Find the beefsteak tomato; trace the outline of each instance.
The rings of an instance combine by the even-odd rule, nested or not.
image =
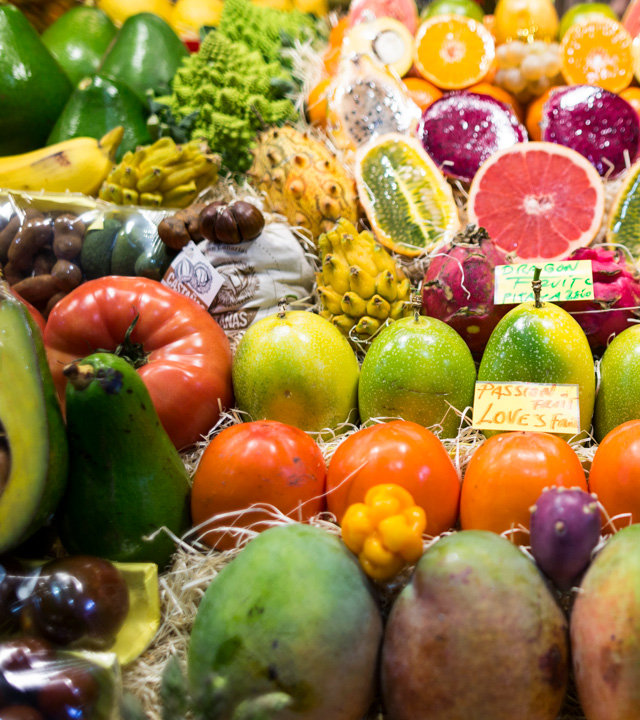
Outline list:
[[[70,293],[55,306],[48,318],[44,339],[50,367],[62,404],[67,383],[62,370],[67,364],[97,351],[115,352],[131,360],[147,386],[160,420],[176,448],[181,449],[197,441],[210,430],[219,418],[220,408],[231,407],[233,400],[231,373],[232,355],[229,342],[223,331],[207,311],[195,302],[158,282],[140,277],[120,277],[110,276],[84,283]],[[129,337],[127,331],[138,318]]]
[[[320,449],[314,440],[302,430],[276,421],[255,421],[229,427],[216,436],[204,451],[195,473],[191,498],[193,526],[200,526],[214,516],[246,510],[258,503],[271,505],[285,515],[302,522],[325,510],[325,496],[326,466]],[[273,514],[258,508],[249,512],[216,519],[199,529],[198,537],[209,546],[224,550],[236,547],[239,540],[234,532],[213,531],[213,528],[232,526],[251,529],[260,532],[272,526]]]

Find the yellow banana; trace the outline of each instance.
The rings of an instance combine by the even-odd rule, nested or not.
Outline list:
[[[163,197],[161,193],[152,193],[148,192],[146,193],[141,193],[139,196],[139,201],[141,206],[146,207],[160,207],[163,201]]]
[[[354,327],[356,323],[356,319],[344,314],[335,316],[332,320],[332,323],[342,332],[346,335],[348,335],[350,330]]]
[[[159,188],[165,175],[164,169],[158,166],[153,166],[144,174],[140,176],[136,187],[139,192],[144,193],[154,192]]]
[[[386,249],[377,243],[374,243],[372,258],[379,272],[388,270],[395,274],[396,274],[396,266],[394,261],[390,254],[386,250]],[[366,235],[371,235],[367,231]]]
[[[376,293],[376,284],[375,277],[365,272],[357,265],[353,265],[350,269],[350,275],[349,279],[351,291],[355,293],[365,300],[369,299]]]
[[[188,183],[201,174],[200,170],[206,171],[207,167],[206,158],[202,158],[202,160],[190,162],[167,174],[162,181],[160,187],[160,191],[165,193],[177,187]]]
[[[399,300],[391,304],[391,310],[390,308],[389,318],[392,320],[396,320],[407,315],[410,308],[410,304],[405,300]]]
[[[391,304],[379,295],[375,295],[366,303],[366,314],[371,317],[383,320],[388,318],[391,308]]]
[[[365,316],[359,319],[359,321],[355,328],[355,332],[362,335],[372,336],[379,328],[381,324],[379,320]]]
[[[124,166],[121,173],[120,180],[120,185],[124,188],[128,189],[132,189],[136,188],[138,176],[137,173],[137,169],[131,166]]]
[[[105,182],[100,189],[99,194],[100,199],[106,200],[106,201],[118,204],[122,204],[123,200],[123,192],[120,186],[109,182]]]
[[[354,292],[348,292],[342,297],[341,306],[341,311],[348,315],[355,317],[359,317],[365,314],[366,310],[366,302]]]
[[[342,237],[342,250],[349,264],[358,266],[364,271],[373,276],[377,275],[379,271],[371,256],[371,246],[361,241],[358,235],[344,234]]]
[[[334,315],[342,314],[341,305],[341,296],[330,287],[318,287],[318,293],[324,308]]]
[[[323,263],[322,270],[325,285],[330,285],[339,294],[341,295],[350,290],[349,269],[347,264],[342,258],[335,254],[329,254],[325,256]]]
[[[139,200],[139,193],[135,190],[130,188],[126,188],[122,190],[122,198],[123,204],[128,205],[137,205]]]
[[[120,125],[105,135],[100,141],[84,137],[71,139],[42,149],[19,155],[0,158],[0,187],[8,189],[55,192],[77,192],[89,195],[95,195],[113,167],[115,153],[122,139],[124,130]]]
[[[405,277],[398,285],[397,290],[397,299],[402,300],[408,299],[410,295],[411,288],[409,279]]]
[[[386,271],[379,274],[375,281],[376,291],[377,293],[390,303],[396,300],[398,292],[398,287],[394,279],[393,275],[390,271]]]
[[[163,205],[166,207],[171,207],[182,208],[186,207],[194,201],[198,192],[195,181],[191,180],[189,183],[181,185],[172,189],[163,196]]]

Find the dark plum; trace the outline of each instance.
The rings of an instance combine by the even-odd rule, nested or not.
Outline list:
[[[595,496],[577,488],[547,487],[531,509],[530,532],[531,552],[540,568],[561,591],[566,592],[576,583],[589,564],[592,552],[600,539],[601,518],[599,505]]]
[[[89,669],[78,665],[69,667],[50,676],[46,684],[41,687],[37,697],[37,705],[39,709],[50,720],[91,720],[99,697],[99,684]]]
[[[613,179],[621,175],[626,169],[625,154],[632,164],[637,157],[640,147],[640,121],[634,107],[623,98],[607,90],[592,85],[578,85],[554,90],[544,105],[540,126],[543,141],[556,143],[575,150],[591,162],[601,175]]]
[[[60,646],[75,644],[93,648],[108,648],[113,644],[116,635],[126,620],[129,609],[129,592],[125,581],[118,569],[108,560],[85,556],[77,556],[50,562],[42,567],[29,603],[22,613],[22,627],[30,633],[43,637]]]
[[[0,556],[0,636],[10,634],[19,628],[19,614],[22,603],[17,594],[18,588],[25,578],[26,571],[18,560],[5,556]]]
[[[0,720],[45,720],[42,714],[34,708],[27,705],[10,705],[0,709]]]

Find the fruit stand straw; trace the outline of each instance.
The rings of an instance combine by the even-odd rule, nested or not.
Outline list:
[[[541,274],[541,268],[537,267],[534,270],[534,274],[532,283],[532,287],[534,295],[534,303],[536,308],[542,308],[542,303],[540,299],[541,291],[541,282],[540,278]]]

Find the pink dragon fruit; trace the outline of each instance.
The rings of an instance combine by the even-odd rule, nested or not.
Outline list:
[[[496,248],[484,228],[468,225],[465,230],[457,235],[452,242],[441,247],[431,260],[423,282],[423,306],[425,314],[439,319],[453,327],[464,339],[473,353],[481,354],[495,326],[512,306],[494,305],[494,268],[509,261]]]
[[[579,248],[568,259],[581,260],[592,260],[594,301],[571,302],[563,305],[565,309],[573,315],[584,331],[593,350],[605,349],[613,337],[631,326],[629,320],[640,317],[640,278],[635,270],[628,264],[622,250],[608,250],[603,246]]]

